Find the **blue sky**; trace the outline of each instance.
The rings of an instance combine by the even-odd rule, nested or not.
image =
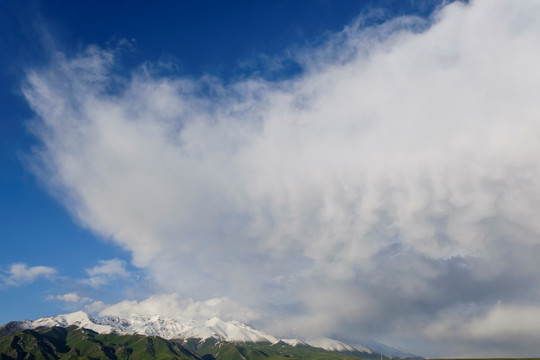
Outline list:
[[[534,1],[458,2],[424,1],[319,1],[255,2],[167,1],[156,4],[126,1],[111,2],[57,1],[3,2],[0,6],[0,237],[3,246],[0,255],[0,322],[34,318],[82,309],[99,316],[158,312],[172,317],[220,317],[245,321],[281,337],[333,337],[353,344],[369,337],[427,356],[530,356],[538,354],[537,334],[540,311],[540,283],[537,279],[540,231],[535,216],[540,210],[538,140],[537,70],[538,6]]]
[[[299,70],[294,64],[274,73],[262,66],[260,56],[280,56],[290,47],[323,41],[327,34],[338,31],[360,14],[375,10],[382,13],[372,20],[381,21],[397,14],[419,13],[426,16],[438,3],[434,1],[415,6],[414,2],[388,1],[382,6],[373,2],[344,1],[339,4],[330,1],[306,2],[224,2],[166,1],[159,5],[139,2],[77,2],[55,1],[45,3],[35,1],[27,3],[7,2],[2,4],[1,19],[3,36],[1,41],[2,63],[0,100],[2,109],[1,136],[1,208],[3,248],[0,261],[5,270],[13,263],[24,263],[30,266],[44,265],[54,267],[61,275],[75,278],[86,276],[84,269],[91,268],[99,259],[118,258],[129,260],[129,254],[113,244],[87,230],[58,203],[30,171],[26,160],[37,142],[27,126],[34,115],[20,92],[25,70],[31,67],[44,65],[50,55],[50,41],[61,51],[73,53],[90,44],[106,47],[127,39],[131,44],[121,60],[126,69],[119,67],[118,71],[129,71],[129,67],[148,61],[165,61],[174,64],[174,72],[188,76],[198,76],[209,73],[228,80],[258,72],[270,77],[283,76]],[[64,284],[37,281],[31,284],[3,288],[3,303],[10,306],[10,311],[1,313],[0,322],[55,314],[63,311],[62,304],[43,300],[55,288]],[[100,296],[115,299],[107,293],[113,289],[109,289]]]

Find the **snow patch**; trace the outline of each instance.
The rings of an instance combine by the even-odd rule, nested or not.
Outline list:
[[[297,346],[308,345],[306,342],[296,339],[281,339],[281,341],[288,345],[295,347]]]
[[[321,348],[325,350],[332,351],[355,351],[356,349],[349,345],[337,340],[326,338],[319,339],[307,341],[307,345],[308,344],[312,346]]]

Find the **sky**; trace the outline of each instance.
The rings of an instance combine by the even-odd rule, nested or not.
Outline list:
[[[181,319],[218,317],[242,321],[279,337],[311,339],[329,337],[355,345],[369,338],[428,357],[503,356],[537,356],[540,352],[540,221],[540,106],[537,97],[540,80],[540,2],[533,0],[418,1],[414,0],[356,1],[163,1],[156,3],[132,1],[38,1],[0,1],[0,323],[84,310],[96,316],[156,313]]]

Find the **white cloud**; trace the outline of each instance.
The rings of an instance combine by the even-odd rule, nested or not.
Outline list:
[[[101,301],[95,301],[87,305],[85,305],[85,311],[91,313],[97,313],[107,306]]]
[[[257,318],[257,314],[234,301],[227,298],[215,298],[204,301],[196,301],[192,299],[179,299],[178,294],[163,294],[152,296],[142,301],[127,300],[112,305],[96,304],[95,308],[99,313],[100,316],[107,316],[111,315],[120,316],[128,316],[132,313],[146,315],[160,315],[181,320],[190,319],[200,319],[204,320],[216,316],[226,320],[237,320],[247,322],[251,321]]]
[[[17,285],[34,282],[38,278],[42,277],[50,279],[56,274],[56,270],[53,268],[45,266],[39,266],[29,267],[25,264],[21,263],[15,263],[10,266],[9,269],[2,274],[0,274],[0,280],[6,285]]]
[[[477,343],[485,344],[484,349],[475,349],[474,355],[486,357],[501,356],[501,354],[511,355],[516,347],[522,348],[524,352],[533,353],[538,347],[536,334],[540,331],[538,320],[540,316],[540,306],[527,304],[507,305],[499,302],[485,313],[470,317],[463,314],[458,316],[454,313],[442,317],[423,330],[427,336],[437,341],[444,342],[450,342],[458,340],[468,347],[474,349],[471,345]]]
[[[94,276],[101,275],[115,277],[128,277],[129,274],[125,267],[126,265],[125,261],[117,258],[107,260],[100,260],[98,265],[97,265],[92,268],[86,269],[87,275]]]
[[[288,81],[270,82],[252,78],[228,85],[209,77],[200,80],[155,76],[146,69],[135,69],[116,92],[112,74],[113,54],[93,47],[73,59],[58,55],[48,68],[29,71],[23,94],[39,117],[34,128],[43,145],[35,154],[36,171],[86,227],[132,252],[134,265],[147,268],[160,292],[172,293],[179,298],[229,298],[258,313],[261,324],[277,331],[339,337],[354,342],[350,334],[382,336],[398,340],[422,335],[435,319],[471,303],[474,318],[486,313],[500,299],[511,306],[523,300],[538,301],[540,224],[535,217],[540,212],[540,125],[537,95],[540,82],[540,21],[540,5],[535,1],[496,0],[449,4],[437,14],[429,28],[424,20],[404,17],[367,30],[351,25],[326,46],[304,50],[296,56],[304,65],[304,73]],[[454,354],[457,340],[433,350],[436,355]],[[144,301],[119,303],[143,311],[149,305]],[[428,337],[416,341],[421,346],[432,340]],[[515,356],[529,355],[515,347]]]
[[[126,269],[126,265],[125,261],[117,258],[107,260],[100,260],[97,265],[93,267],[85,270],[90,277],[83,281],[95,287],[108,283],[112,279],[125,278],[129,278],[129,273]]]
[[[92,299],[88,297],[80,296],[75,292],[71,292],[66,294],[58,295],[51,295],[47,296],[47,300],[56,300],[65,302],[70,303],[79,303],[90,302],[94,301]]]

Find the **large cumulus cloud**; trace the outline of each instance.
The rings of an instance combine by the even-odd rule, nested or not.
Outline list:
[[[539,153],[540,21],[540,4],[535,1],[496,0],[451,3],[428,19],[398,18],[376,27],[363,28],[361,21],[345,28],[321,47],[300,50],[293,56],[303,67],[302,73],[288,80],[270,81],[249,77],[228,84],[210,76],[198,79],[179,76],[158,76],[148,64],[132,70],[128,78],[115,75],[115,52],[94,46],[71,58],[57,52],[47,67],[29,70],[23,93],[38,116],[32,127],[41,142],[34,155],[35,171],[83,225],[131,252],[134,265],[147,269],[163,293],[190,299],[230,298],[258,313],[259,325],[282,336],[333,336],[350,342],[367,335],[440,355],[456,355],[456,344],[465,354],[494,354],[531,355],[537,346],[496,348],[487,327],[497,327],[494,337],[515,331],[511,315],[522,316],[522,308],[538,313],[540,223],[536,218],[540,210]],[[533,345],[534,325],[518,333],[523,341]],[[460,330],[452,319],[463,319]]]

